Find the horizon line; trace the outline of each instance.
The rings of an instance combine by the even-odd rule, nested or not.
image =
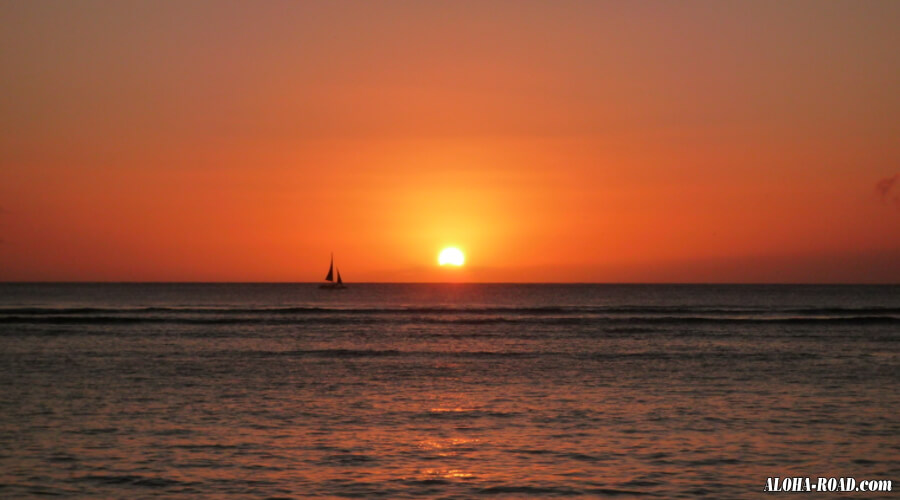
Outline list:
[[[519,282],[455,282],[447,281],[439,282],[417,281],[374,281],[372,282],[350,282],[345,285],[597,285],[660,286],[664,285],[679,286],[900,286],[900,282],[887,283],[877,282],[623,282],[553,282],[549,281]],[[224,285],[232,284],[257,285],[319,285],[324,281],[164,281],[146,280],[142,281],[112,280],[63,280],[5,281],[0,280],[0,285],[19,284],[23,285],[56,284],[131,284],[135,285],[146,284],[185,284]]]

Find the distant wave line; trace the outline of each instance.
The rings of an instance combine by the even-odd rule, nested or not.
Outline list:
[[[575,352],[569,351],[531,351],[449,350],[445,349],[425,350],[373,349],[329,348],[274,351],[270,350],[257,350],[213,351],[206,353],[207,356],[216,357],[225,355],[265,357],[320,357],[327,358],[444,356],[462,358],[542,358],[550,356],[597,360],[636,359],[683,359],[683,352],[659,350],[610,352],[604,351]],[[721,358],[742,358],[765,359],[773,358],[786,359],[797,359],[818,358],[820,354],[805,352],[753,352],[726,351],[709,354]]]
[[[305,306],[267,307],[233,307],[229,306],[213,307],[76,307],[0,307],[0,315],[99,315],[110,314],[119,315],[157,313],[234,315],[365,314],[519,314],[542,315],[565,314],[699,314],[722,315],[759,314],[838,315],[891,315],[900,314],[900,307],[840,307],[806,308],[778,307],[769,308],[759,307],[696,307],[688,305],[671,306],[558,306],[536,307],[460,307],[453,306],[414,307],[391,307],[387,308],[369,307],[352,308]]]
[[[789,317],[769,317],[677,316],[546,316],[538,317],[516,316],[474,317],[451,317],[419,316],[403,317],[353,316],[241,317],[200,317],[143,315],[117,316],[33,315],[0,315],[0,324],[177,324],[200,325],[265,325],[320,324],[418,324],[461,324],[466,325],[513,324],[577,325],[666,324],[676,325],[683,324],[886,324],[900,323],[900,316],[877,316]]]

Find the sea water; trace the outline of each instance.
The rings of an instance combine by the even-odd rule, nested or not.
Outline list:
[[[351,284],[346,290],[320,290],[315,284],[0,284],[0,497],[47,496],[107,498],[262,498],[273,497],[440,498],[565,496],[759,498],[769,477],[900,479],[900,286],[782,286]]]

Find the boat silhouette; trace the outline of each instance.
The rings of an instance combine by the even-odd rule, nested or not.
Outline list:
[[[332,252],[331,257],[331,261],[328,272],[325,279],[328,283],[324,283],[319,286],[319,288],[324,289],[345,289],[346,287],[343,283],[340,273],[339,269],[336,269],[334,265],[334,258]],[[337,279],[334,278],[336,270]]]

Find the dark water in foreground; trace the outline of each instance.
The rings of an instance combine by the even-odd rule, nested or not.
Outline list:
[[[742,286],[445,285],[356,285],[342,292],[320,290],[313,285],[0,285],[0,498],[45,495],[105,498],[284,497],[439,498],[562,496],[760,498],[767,476],[849,477],[900,480],[900,287]],[[894,493],[855,493],[852,498],[897,497]]]

